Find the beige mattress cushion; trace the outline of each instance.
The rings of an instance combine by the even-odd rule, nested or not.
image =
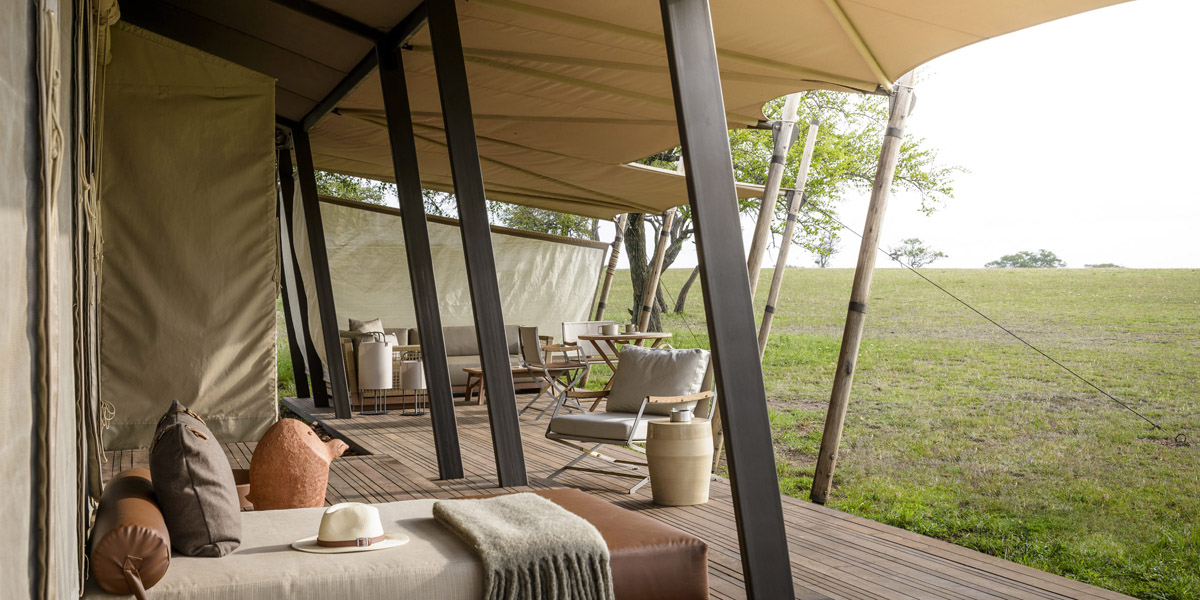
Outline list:
[[[476,553],[432,519],[432,499],[377,504],[386,531],[407,533],[411,542],[400,547],[369,552],[336,554],[312,554],[291,550],[290,542],[316,534],[324,508],[242,512],[242,546],[223,558],[173,556],[167,573],[149,594],[154,600],[296,599],[328,600],[332,598],[447,599],[479,599],[482,595],[483,567]],[[94,582],[89,582],[85,598],[118,598],[99,589]]]

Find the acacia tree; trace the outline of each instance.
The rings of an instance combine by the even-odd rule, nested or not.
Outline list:
[[[919,268],[947,256],[942,252],[926,247],[923,241],[918,238],[909,238],[902,241],[900,245],[887,250],[888,255],[914,268]]]
[[[815,118],[821,122],[803,194],[806,212],[792,241],[818,258],[829,251],[831,234],[836,240],[841,228],[837,218],[838,208],[850,194],[866,191],[872,186],[888,114],[888,98],[880,96],[861,96],[825,91],[812,91],[805,94],[798,113],[801,126]],[[928,215],[953,195],[952,176],[963,169],[942,164],[924,139],[908,136],[901,147],[892,190],[919,194],[919,209]],[[761,184],[765,181],[773,149],[771,131],[739,129],[730,131],[730,144],[737,181]],[[681,209],[671,233],[664,269],[671,264],[678,251],[671,253],[671,248],[680,247],[693,235],[689,212]],[[634,261],[630,251],[631,278],[635,306],[640,302],[650,267],[648,261]],[[782,182],[783,188],[794,187],[803,144],[795,144],[789,151]],[[674,169],[679,152],[678,148],[641,161],[661,168]],[[645,230],[632,219],[624,237],[627,245],[645,246]],[[757,198],[739,200],[739,210],[745,215],[757,215],[762,200]],[[775,233],[781,233],[787,210],[786,201],[776,199]],[[767,118],[778,119],[785,99],[779,97],[764,108]],[[651,224],[661,224],[660,216],[645,216]],[[688,290],[683,288],[679,295],[685,298]],[[676,311],[681,312],[683,307],[677,302]]]
[[[840,237],[837,230],[831,229],[822,229],[815,238],[807,247],[813,255],[814,263],[821,268],[827,268],[832,257],[841,251],[839,243]]]
[[[999,259],[986,263],[984,268],[1059,268],[1068,266],[1052,252],[1042,248],[1039,252],[1023,251],[1013,254],[1003,256]]]

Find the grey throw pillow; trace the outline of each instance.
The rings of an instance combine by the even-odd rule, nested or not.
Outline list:
[[[376,333],[384,333],[384,330],[381,319],[377,318],[369,321],[361,321],[353,319],[349,319],[350,331],[357,334]]]
[[[221,557],[240,546],[241,523],[240,507],[232,470],[220,444],[200,418],[176,401],[158,423],[150,452],[151,479],[174,549],[187,556]]]
[[[709,352],[702,349],[668,349],[648,348],[627,344],[620,349],[619,363],[612,379],[611,389],[606,405],[606,412],[636,413],[646,396],[672,396],[692,394],[701,391],[708,366]],[[697,402],[665,404],[648,404],[643,414],[668,415],[673,408],[694,408]]]

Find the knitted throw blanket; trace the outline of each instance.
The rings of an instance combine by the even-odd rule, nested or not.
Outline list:
[[[484,499],[440,501],[434,504],[433,514],[436,519],[466,542],[481,556],[485,571],[484,600],[530,600],[541,599],[614,600],[608,548],[600,533],[586,520],[535,494],[521,493]]]

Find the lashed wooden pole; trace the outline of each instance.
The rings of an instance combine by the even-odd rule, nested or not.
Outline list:
[[[788,212],[766,305],[760,325],[758,340],[760,359],[763,355],[769,338],[773,318],[787,265],[788,254],[792,243],[798,213],[804,202],[803,194],[820,123],[815,117],[810,123],[798,173],[793,191],[788,192]]]
[[[594,320],[602,320],[606,309],[606,305],[622,248],[628,216],[627,214],[620,214],[615,221],[616,233],[612,243],[609,260],[603,276],[604,277],[596,308]]]
[[[656,245],[654,257],[651,266],[651,271],[646,282],[638,324],[639,331],[646,331],[652,314],[652,308],[657,299],[657,294],[666,248],[669,243],[670,230],[673,224],[678,209],[672,208],[664,213],[662,224]]]
[[[774,134],[774,145],[755,229],[748,254],[747,262],[751,296],[755,296],[762,262],[770,236],[771,226],[785,168],[786,158],[791,146],[793,129],[796,123],[801,94],[795,93],[787,96],[783,108],[779,125]]]
[[[831,397],[810,497],[813,502],[825,504],[830,491],[863,329],[867,304],[877,253],[882,223],[901,146],[903,134],[913,99],[912,84],[912,72],[902,77],[895,87],[889,119],[879,159],[861,243]]]

